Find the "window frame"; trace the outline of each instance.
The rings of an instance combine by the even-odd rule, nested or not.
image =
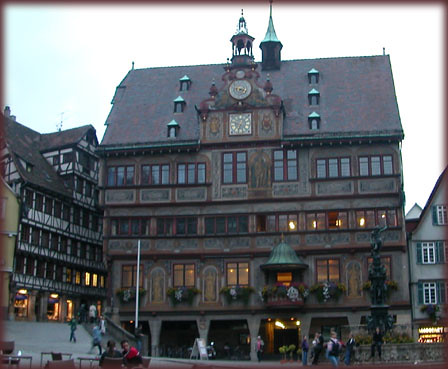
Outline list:
[[[426,304],[436,304],[438,303],[437,288],[437,282],[422,282],[423,298],[423,303]],[[428,297],[427,295],[428,292]]]
[[[135,264],[122,264],[121,267],[121,288],[135,288],[136,286],[136,281],[137,269]],[[143,288],[143,264],[140,264],[139,279],[139,288]],[[130,275],[131,279],[130,284],[125,284],[124,281],[124,269],[131,269],[125,273],[130,273]]]
[[[272,157],[273,168],[272,172],[272,176],[273,182],[280,182],[299,181],[298,149],[279,149],[277,150],[273,150]],[[281,168],[281,172],[282,174],[281,178],[277,178],[277,168]],[[291,159],[288,157],[289,153],[294,153],[295,157]],[[291,178],[290,174],[290,169],[294,174],[296,178]],[[276,154],[281,153],[281,158],[276,160]]]
[[[196,267],[195,263],[174,263],[173,266],[173,287],[185,287],[189,288],[197,286],[196,285]],[[193,271],[192,283],[191,284],[187,284],[186,272],[188,272],[188,271],[187,267],[191,267]],[[180,270],[182,275],[181,280],[182,281],[178,281],[177,278],[176,271],[179,271]],[[178,269],[177,267],[182,267]]]
[[[231,287],[242,286],[246,286],[244,287],[250,286],[250,263],[247,261],[232,261],[226,263],[226,286]],[[236,276],[236,284],[229,283],[229,274],[230,270],[229,269],[231,265],[235,264]],[[243,265],[247,265],[247,272],[246,270],[247,276],[247,283],[241,283],[243,278],[243,277],[240,276],[240,272],[242,264]]]
[[[247,234],[249,231],[248,227],[249,219],[248,215],[242,214],[244,215],[238,214],[240,215],[234,215],[212,216],[206,216],[204,219],[204,234],[208,236],[211,235],[236,234]],[[229,218],[235,218],[236,222],[236,232],[229,230]],[[224,219],[224,228],[222,232],[218,232],[218,226],[217,222],[218,218],[219,220]],[[207,222],[213,220],[213,224],[208,223],[214,228],[212,232],[207,232]],[[245,218],[245,230],[241,231],[242,225],[241,219]]]
[[[163,164],[142,164],[140,168],[141,172],[140,184],[143,185],[155,185],[153,186],[162,185],[166,185],[170,184],[170,164],[165,163]],[[154,175],[157,171],[158,181],[156,184],[154,181]],[[146,168],[148,168],[148,175],[145,174]]]
[[[364,155],[358,157],[358,170],[359,176],[364,177],[375,177],[380,176],[395,175],[394,164],[394,158],[392,154],[379,154],[377,155]],[[374,172],[375,164],[374,159],[376,160],[377,157],[379,159],[378,163],[377,172]],[[389,168],[385,162],[386,157],[388,160],[390,157],[390,167],[391,171],[385,169]],[[389,160],[386,161],[389,163]]]
[[[347,178],[351,177],[351,156],[340,156],[342,157],[321,158],[317,158],[315,162],[316,174],[316,178],[320,179],[335,178]],[[330,166],[330,161],[336,161],[336,175],[331,175],[331,170],[334,166]],[[347,176],[343,174],[344,170],[343,168],[348,165],[348,170],[349,172]],[[348,160],[348,164],[342,161]],[[323,171],[319,169],[323,167]]]
[[[185,162],[183,163],[177,163],[177,169],[176,176],[177,184],[206,184],[206,162]],[[191,166],[193,169],[193,178],[190,177],[190,170]],[[184,181],[180,182],[181,172],[184,179]],[[200,180],[201,174],[199,174],[203,172],[203,180]]]
[[[247,184],[248,178],[248,172],[247,151],[236,151],[234,152],[223,152],[221,160],[222,160],[222,184],[226,185],[229,184]],[[229,169],[226,169],[226,163],[228,167],[228,165],[230,164],[231,168],[230,172],[232,177],[230,181],[226,180],[226,172],[229,172]],[[244,155],[244,161],[239,161],[238,158],[239,155]],[[232,159],[229,163],[225,159],[229,154]],[[244,167],[244,170],[238,167],[243,163]],[[240,177],[241,173],[244,173],[244,180]]]
[[[318,258],[315,262],[316,274],[315,278],[317,283],[329,282],[340,283],[341,279],[341,265],[340,258]],[[330,262],[333,262],[337,262],[337,272],[338,276],[337,280],[329,278],[331,274],[330,269]],[[317,265],[321,262],[325,262],[326,274],[326,278],[320,278],[319,275],[319,265]]]
[[[135,165],[114,165],[107,167],[107,186],[112,187],[124,187],[131,186],[135,184]],[[122,183],[118,183],[119,175],[119,170],[123,170],[122,177]],[[129,176],[128,171],[132,171],[132,178],[129,182]]]

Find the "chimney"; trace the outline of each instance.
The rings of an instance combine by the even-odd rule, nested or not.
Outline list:
[[[4,116],[8,118],[10,117],[10,113],[11,111],[9,106],[5,106],[4,111]]]

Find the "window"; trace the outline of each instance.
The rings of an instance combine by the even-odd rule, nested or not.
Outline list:
[[[137,266],[135,265],[123,265],[122,268],[122,274],[121,287],[123,288],[127,288],[136,287],[137,273]],[[139,287],[141,288],[143,285],[143,279],[142,266],[140,266],[139,275]]]
[[[62,163],[71,163],[73,160],[73,152],[67,152],[69,153],[64,153],[62,156]]]
[[[73,223],[76,225],[80,225],[80,214],[81,210],[78,206],[74,206],[73,217]]]
[[[309,105],[319,105],[320,99],[320,94],[317,90],[313,88],[308,94],[308,99]]]
[[[446,225],[447,223],[447,209],[446,205],[437,205],[433,207],[433,224],[438,225]]]
[[[25,203],[28,209],[34,208],[33,207],[33,192],[31,190],[27,189],[26,191],[25,189]]]
[[[315,84],[319,83],[319,73],[316,69],[312,68],[308,73],[308,80],[309,84]]]
[[[171,138],[175,138],[176,136],[176,127],[169,127],[168,130],[168,137]]]
[[[328,219],[328,229],[332,230],[333,229],[347,229],[348,225],[348,217],[347,212],[337,211],[331,211],[327,213]]]
[[[421,244],[422,252],[422,263],[425,264],[434,264],[435,262],[435,243],[433,242],[424,242]]]
[[[75,189],[77,193],[81,194],[83,193],[84,181],[83,179],[79,177],[75,177],[76,184],[76,188]]]
[[[193,235],[197,234],[197,218],[187,217],[185,218],[176,218],[176,223],[175,221],[176,227],[176,235]]]
[[[52,157],[52,161],[53,165],[58,165],[60,162],[60,158],[59,154],[57,155],[56,155]]]
[[[158,185],[161,184],[169,184],[169,164],[163,164],[161,165],[144,165],[141,167],[142,171],[141,178],[141,183],[144,184]]]
[[[58,218],[61,218],[61,215],[62,205],[60,201],[55,200],[54,203],[54,216]]]
[[[191,81],[189,77],[186,75],[179,79],[180,85],[180,91],[188,91],[191,85]]]
[[[170,236],[174,234],[173,228],[174,226],[174,219],[172,218],[158,218],[157,221],[157,235]]]
[[[423,283],[423,303],[426,304],[435,304],[437,303],[437,299],[436,294],[437,290],[436,283],[434,282],[425,282],[427,283]]]
[[[326,218],[325,213],[309,213],[307,214],[306,215],[306,220],[307,230],[321,230],[325,229],[326,225]]]
[[[276,281],[276,282],[281,284],[285,286],[289,286],[291,284],[292,280],[292,272],[277,272]]]
[[[316,260],[317,280],[318,283],[329,281],[330,282],[339,282],[340,278],[339,263],[339,259],[323,259],[319,260]]]
[[[246,183],[247,173],[247,152],[240,152],[236,153],[223,153],[223,184],[242,183]]]
[[[297,214],[281,214],[265,215],[261,214],[256,216],[256,232],[293,232],[298,230],[298,219]]]
[[[149,219],[131,218],[122,218],[118,219],[111,219],[110,235],[113,236],[144,235],[149,235],[149,231],[150,221]]]
[[[195,287],[195,264],[174,264],[173,271],[174,269],[173,286],[176,287]]]
[[[312,112],[312,113],[308,115],[308,119],[309,127],[310,130],[319,130],[320,126],[320,116],[318,113],[314,112]]]
[[[53,199],[50,198],[46,196],[45,199],[45,213],[50,215],[52,214],[53,204]]]
[[[116,167],[108,167],[108,177],[107,184],[110,186],[121,186],[132,185],[134,182],[134,166],[118,166]]]
[[[178,184],[187,184],[185,183],[192,184],[198,183],[200,184],[205,183],[205,163],[189,163],[187,164],[178,164],[177,181]]]
[[[76,271],[75,274],[75,284],[80,285],[81,283],[81,273],[80,271]]]
[[[429,264],[446,263],[446,246],[444,241],[433,241],[429,242],[416,242],[417,260],[417,264]]]
[[[63,212],[62,216],[64,221],[69,221],[70,219],[70,206],[67,204],[63,204]]]
[[[369,176],[392,175],[393,173],[393,161],[391,155],[385,155],[381,156],[377,155],[378,156],[371,156],[359,157],[359,176]]]
[[[184,100],[180,96],[174,100],[174,113],[181,113],[184,111],[186,104]]]
[[[65,279],[66,283],[72,283],[72,269],[68,268],[67,267],[65,275]]]
[[[43,211],[43,195],[41,194],[36,194],[35,201],[35,209],[39,211]]]
[[[227,286],[249,286],[249,264],[246,262],[236,262],[234,263],[228,263],[226,271],[227,277]]]
[[[85,279],[85,284],[86,286],[90,286],[91,282],[91,276],[90,272],[85,272],[84,281]]]
[[[286,180],[288,181],[297,180],[298,174],[297,154],[297,150],[274,150],[274,181],[282,181]]]
[[[241,233],[248,233],[248,216],[221,216],[219,217],[209,217],[205,218],[205,234],[221,234],[228,233],[232,234]]]
[[[317,178],[326,178],[345,177],[349,177],[351,172],[350,169],[350,158],[327,158],[323,159],[316,159],[316,170]]]
[[[394,227],[398,225],[397,213],[395,209],[374,209],[370,210],[364,210],[356,211],[357,227],[360,228],[372,228],[376,226],[382,226],[387,225],[390,227]]]

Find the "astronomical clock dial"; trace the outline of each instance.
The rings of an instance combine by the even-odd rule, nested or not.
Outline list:
[[[251,85],[248,81],[244,80],[235,80],[230,84],[229,91],[230,95],[234,98],[240,100],[247,98],[250,95],[251,91]]]
[[[229,135],[251,135],[252,131],[251,113],[241,113],[237,114],[229,114]]]

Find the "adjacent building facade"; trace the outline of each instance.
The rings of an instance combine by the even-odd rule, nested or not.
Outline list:
[[[267,355],[277,353],[279,346],[299,343],[301,335],[322,331],[328,336],[331,327],[337,329],[344,339],[349,327],[364,324],[370,312],[368,277],[371,231],[378,226],[389,226],[383,235],[382,258],[391,287],[388,302],[397,324],[410,324],[409,278],[403,203],[404,199],[400,145],[403,135],[394,88],[389,55],[282,61],[281,56],[282,45],[275,32],[271,15],[265,37],[261,43],[262,61],[256,63],[253,56],[254,38],[248,34],[245,19],[240,16],[237,33],[232,36],[232,56],[227,64],[131,69],[116,90],[104,137],[97,151],[100,158],[100,201],[104,209],[104,247],[109,263],[109,301],[115,318],[130,330],[134,324],[136,285],[140,286],[139,321],[149,338],[152,355],[182,356],[198,336],[214,342],[219,353],[225,353],[224,347],[238,348],[244,357],[255,358],[254,343],[259,334],[263,338]],[[140,241],[141,257],[137,282],[137,249]]]
[[[446,342],[448,331],[446,319],[444,312],[447,300],[448,282],[446,274],[446,265],[448,261],[447,238],[447,227],[448,223],[446,194],[447,188],[447,169],[445,169],[438,179],[430,196],[417,221],[408,234],[409,243],[410,277],[412,308],[413,328],[414,338],[420,342]],[[410,224],[412,223],[412,212],[407,215],[406,221]]]
[[[3,178],[20,200],[19,227],[15,247],[14,260],[9,293],[9,318],[29,320],[50,320],[63,321],[72,317],[78,312],[81,304],[95,304],[101,312],[106,293],[105,284],[107,272],[103,261],[102,242],[102,212],[98,206],[98,158],[95,153],[97,142],[95,129],[90,125],[68,130],[47,134],[41,134],[22,125],[10,113],[10,108],[6,107],[4,113],[4,136],[2,142],[2,160]]]

